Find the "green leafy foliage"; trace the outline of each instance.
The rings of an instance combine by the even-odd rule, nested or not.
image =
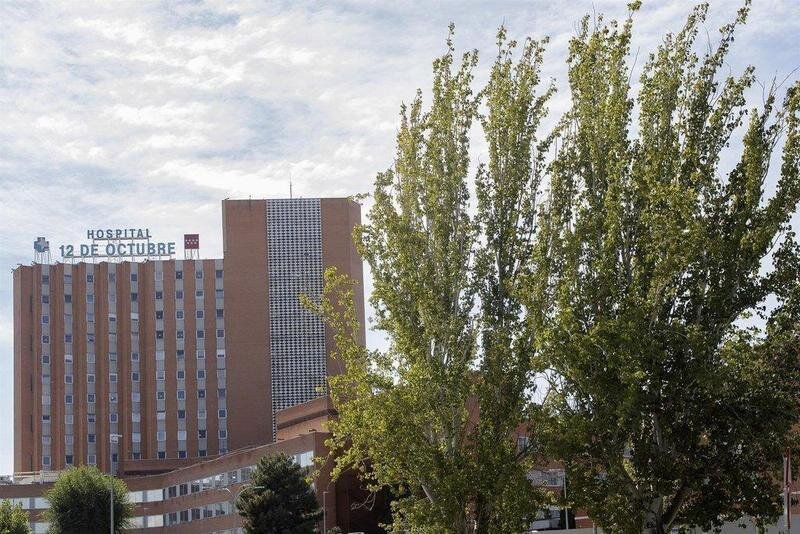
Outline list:
[[[111,487],[113,483],[114,502],[114,532],[119,532],[128,527],[135,507],[128,499],[128,490],[124,481],[103,473],[94,466],[81,466],[63,471],[58,477],[52,488],[45,494],[50,506],[45,512],[45,518],[50,524],[50,532],[61,534],[95,533],[100,534],[108,533],[110,529],[110,519]]]
[[[21,505],[15,505],[7,500],[0,501],[0,534],[30,534],[28,513],[23,509]]]
[[[535,231],[535,207],[547,144],[536,137],[552,87],[539,91],[543,44],[528,39],[518,48],[502,28],[498,33],[498,51],[487,86],[476,94],[472,89],[477,52],[466,52],[458,63],[450,38],[446,54],[434,61],[431,106],[425,110],[421,92],[402,110],[395,165],[377,176],[369,224],[357,229],[354,237],[360,254],[371,268],[374,283],[371,302],[376,311],[376,328],[387,335],[391,345],[387,351],[367,351],[359,344],[350,283],[332,270],[326,273],[325,297],[320,304],[308,303],[327,319],[336,333],[337,355],[345,364],[345,374],[329,378],[330,393],[339,413],[329,445],[336,463],[334,475],[354,467],[375,491],[389,487],[397,497],[393,503],[393,528],[399,532],[494,532],[523,530],[547,497],[531,485],[525,476],[535,460],[532,448],[517,450],[512,434],[529,419],[532,349],[519,294]],[[470,205],[470,129],[479,121],[488,145],[489,161],[478,166],[476,204]]]
[[[261,459],[252,475],[251,483],[242,490],[237,499],[236,504],[240,514],[244,519],[244,527],[246,532],[254,534],[310,534],[315,532],[317,520],[322,516],[314,491],[306,479],[307,471],[294,462],[292,458],[282,454],[265,456]]]
[[[800,85],[790,86],[781,107],[776,106],[776,88],[767,91],[761,108],[746,109],[745,93],[756,81],[751,67],[739,77],[720,78],[720,70],[732,44],[736,26],[746,20],[749,2],[721,32],[719,44],[700,57],[693,52],[698,31],[706,18],[707,4],[694,8],[681,32],[668,35],[646,64],[635,96],[631,94],[629,59],[632,17],[621,25],[585,19],[570,46],[569,72],[572,106],[559,126],[559,151],[550,167],[550,193],[545,205],[526,300],[538,349],[536,360],[551,382],[538,431],[549,454],[565,463],[571,498],[610,532],[669,532],[673,525],[710,528],[748,514],[762,523],[776,518],[780,507],[778,467],[798,414],[798,319],[798,250],[788,223],[800,196]],[[782,138],[783,150],[776,190],[769,196],[764,189],[773,154]],[[738,131],[742,133],[741,150],[728,148]]]

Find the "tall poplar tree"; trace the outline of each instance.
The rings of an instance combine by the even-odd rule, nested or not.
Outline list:
[[[327,272],[325,296],[319,309],[337,331],[337,356],[345,362],[346,374],[330,378],[330,393],[339,413],[330,443],[338,471],[355,467],[374,488],[388,487],[398,496],[393,505],[394,529],[413,532],[511,532],[524,530],[545,499],[525,478],[534,461],[531,447],[518,450],[512,434],[528,419],[532,381],[532,349],[519,296],[521,273],[528,264],[535,232],[534,206],[544,168],[545,142],[536,137],[552,87],[539,88],[543,44],[528,39],[518,48],[500,29],[497,54],[487,86],[476,94],[472,88],[477,52],[469,52],[456,62],[450,29],[447,52],[433,63],[433,83],[430,107],[425,109],[421,92],[402,111],[394,166],[377,176],[369,223],[356,231],[355,239],[359,252],[371,268],[374,286],[370,300],[376,311],[376,328],[388,336],[388,350],[366,351],[351,334],[358,331],[348,282],[335,272]],[[478,167],[476,202],[470,203],[470,130],[476,120],[482,127],[488,147],[488,162]]]
[[[539,435],[550,453],[565,463],[570,499],[584,508],[607,532],[667,532],[674,526],[711,527],[749,515],[761,522],[776,519],[780,508],[779,468],[792,425],[798,421],[799,302],[800,258],[789,223],[800,197],[800,85],[789,86],[781,107],[776,88],[767,89],[762,106],[748,110],[745,97],[756,81],[752,67],[738,77],[721,74],[737,26],[746,20],[749,2],[732,23],[722,28],[719,43],[700,57],[693,50],[709,6],[694,8],[681,32],[668,35],[646,63],[635,96],[631,90],[630,46],[632,18],[620,25],[585,19],[571,44],[568,64],[572,106],[560,125],[557,154],[549,169],[549,187],[526,302],[539,351],[536,358],[551,379]],[[771,161],[779,159],[775,191],[766,193]],[[772,156],[782,142],[782,156]]]

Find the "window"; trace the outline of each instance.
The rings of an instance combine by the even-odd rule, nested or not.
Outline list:
[[[49,284],[49,275],[46,274],[42,274],[41,277],[41,283],[44,285]]]
[[[141,421],[141,414],[137,412],[133,412],[131,415],[131,421],[135,423],[137,423]]]
[[[224,309],[216,309],[216,317],[219,318],[223,318],[224,316]]]
[[[178,301],[179,300],[183,299],[184,294],[183,290],[176,290],[175,293],[175,297]]]
[[[218,398],[222,399],[225,398],[226,398],[226,388],[219,388],[218,391]]]
[[[110,423],[117,423],[118,421],[118,414],[116,413],[113,413],[109,414],[109,419]]]
[[[116,463],[117,461],[118,463],[118,453],[112,453],[112,462]]]
[[[157,441],[166,441],[166,431],[157,431]]]
[[[65,394],[65,404],[72,404],[73,402],[73,395],[71,394]]]
[[[183,349],[177,349],[176,352],[176,359],[180,361],[184,360],[185,358],[185,350]]]
[[[156,291],[155,294],[155,299],[158,300],[163,300],[163,291]]]
[[[65,384],[72,384],[73,382],[73,375],[69,374],[67,374],[64,376]]]
[[[86,296],[86,302],[89,304],[93,304],[94,302],[94,294],[90,293],[89,292]]]
[[[219,409],[218,412],[218,418],[223,419],[227,418],[227,410],[225,409]]]
[[[95,423],[96,421],[96,415],[93,413],[87,413],[87,422],[90,423]]]
[[[157,455],[159,459],[165,459],[166,457],[166,452],[164,451],[158,451]],[[171,516],[175,514],[170,514]]]
[[[157,391],[157,400],[165,400],[165,392],[163,391]]]
[[[224,297],[224,290],[220,289],[216,289],[215,291],[215,295],[216,299],[223,299]]]
[[[205,419],[207,418],[207,414],[206,410],[202,409],[199,409],[197,412],[197,418],[200,419]]]
[[[137,302],[138,300],[138,293],[134,292],[131,292],[130,297],[131,295],[131,302]]]
[[[200,380],[205,379],[206,375],[205,376],[205,371],[204,369],[200,369],[198,370],[197,371],[197,379]]]
[[[198,438],[201,439],[206,439],[207,435],[207,431],[204,429],[199,429],[198,432]]]
[[[206,392],[205,389],[199,389],[197,392],[199,400],[200,399],[204,399],[206,395],[205,396]]]
[[[185,390],[177,390],[177,399],[180,400],[185,400]]]
[[[115,352],[110,352],[109,351],[108,356],[109,361],[117,361],[117,353]]]
[[[196,335],[197,339],[203,339],[204,337],[204,331],[202,330],[197,330]]]
[[[118,402],[118,397],[117,393],[110,393],[109,396],[109,402],[113,404]]]
[[[41,319],[42,324],[49,324],[49,315],[43,315],[42,314]]]
[[[218,431],[219,439],[227,439],[227,430],[222,429]]]
[[[90,433],[87,435],[87,439],[88,443],[95,443],[96,441],[96,434],[92,433]]]
[[[157,320],[159,320],[163,319],[163,310],[157,310],[155,314]]]
[[[184,319],[184,310],[182,310],[178,309],[177,311],[176,309],[176,319],[180,320],[183,319]]]
[[[202,449],[198,451],[198,455],[201,457],[203,457],[207,456],[207,451]]]
[[[164,421],[166,418],[166,412],[164,411],[157,411],[157,421]]]
[[[90,454],[88,455],[87,456],[87,464],[92,465],[96,465],[96,455]]]
[[[117,321],[117,319],[116,314],[114,314],[110,313],[108,316],[109,323],[116,323]]]
[[[42,459],[42,464],[45,466],[49,466],[51,462],[50,460],[50,456],[43,456]]]
[[[195,271],[195,278],[199,280],[202,279],[203,279],[203,271]]]
[[[50,340],[49,335],[42,335],[41,338],[42,343],[45,344],[49,344]]]
[[[185,378],[185,370],[177,370],[177,371],[176,375],[178,380],[184,380]]]
[[[182,330],[177,330],[176,333],[176,339],[184,339],[184,331]]]
[[[204,310],[196,310],[196,318],[199,319],[203,319],[204,317]]]
[[[132,443],[140,443],[141,441],[141,433],[134,432],[132,433],[131,434],[131,439]]]
[[[163,361],[165,358],[165,352],[163,351],[156,351],[156,360],[159,361]]]
[[[65,339],[65,343],[72,343],[73,339],[73,338],[72,334],[65,334],[64,341]]]
[[[132,458],[133,460],[137,460],[141,459],[141,453],[139,452],[133,452],[132,454]]]
[[[156,330],[156,339],[163,339],[164,337],[164,331],[162,330]]]
[[[179,430],[177,433],[177,437],[178,441],[185,441],[187,438],[187,432],[184,430]]]
[[[186,411],[184,410],[177,410],[177,419],[181,420],[186,419]]]
[[[155,281],[163,281],[163,271],[155,271]]]
[[[165,371],[163,370],[157,370],[156,373],[156,379],[159,380],[165,380]]]
[[[109,381],[112,383],[116,383],[117,381],[117,374],[115,373],[110,373],[109,376]]]
[[[74,422],[74,415],[72,414],[66,414],[65,417],[65,425],[72,425]]]
[[[73,464],[73,455],[65,455],[65,462],[68,466],[69,465]]]
[[[131,378],[132,382],[139,382],[140,377],[139,372],[132,372],[131,374]]]
[[[199,359],[204,359],[205,357],[205,350],[203,349],[198,349],[196,352],[196,358]]]
[[[223,270],[219,269],[218,268],[215,272],[215,276],[218,280],[219,279],[223,278]]]
[[[42,364],[49,364],[50,362],[50,356],[47,354],[43,354],[41,357]]]
[[[95,375],[93,374],[87,374],[87,383],[94,383],[95,381]]]
[[[86,277],[86,282],[89,283],[93,283],[94,279],[93,274],[87,274]]]
[[[65,363],[73,363],[73,355],[71,354],[65,354],[64,357]]]
[[[140,357],[139,353],[137,352],[132,352],[131,355],[131,361],[139,361]]]
[[[91,352],[90,351],[87,355],[87,362],[90,363],[95,363],[95,359],[96,359],[95,353]]]
[[[253,468],[248,466],[249,467],[245,467],[241,468],[241,482],[246,482],[250,480]]]
[[[182,280],[183,278],[183,272],[179,270],[176,270],[175,272],[175,276],[176,280]]]
[[[71,303],[72,301],[72,295],[70,294],[65,294],[64,297],[64,302],[67,303]]]
[[[64,276],[64,283],[67,284],[71,284],[72,282],[72,275],[70,274],[65,273]]]
[[[49,295],[42,295],[41,299],[42,303],[47,304],[49,303]]]
[[[49,423],[50,421],[50,415],[42,415],[42,422],[45,423]]]
[[[224,329],[217,329],[216,332],[216,337],[219,338],[225,338]]]
[[[130,281],[133,282],[137,282],[138,280],[138,274],[136,273],[131,273],[130,276]]]
[[[204,290],[200,289],[199,289],[195,291],[195,297],[198,298],[203,298],[204,296]]]
[[[131,395],[132,402],[136,403],[140,402],[141,398],[141,396],[140,392],[136,391],[137,392],[132,392]]]
[[[87,342],[91,344],[94,343],[95,339],[94,334],[87,334]]]

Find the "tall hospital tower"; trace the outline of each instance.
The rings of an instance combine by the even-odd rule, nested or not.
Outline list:
[[[14,467],[17,472],[56,471],[72,465],[93,464],[105,471],[129,476],[159,473],[187,466],[240,449],[273,443],[280,432],[277,413],[324,396],[326,376],[337,372],[337,363],[330,358],[333,335],[319,318],[302,307],[299,295],[320,296],[325,268],[334,267],[356,280],[356,306],[364,324],[362,266],[350,236],[360,220],[360,206],[349,199],[227,200],[222,202],[224,253],[221,259],[146,259],[142,261],[37,263],[14,270]]]

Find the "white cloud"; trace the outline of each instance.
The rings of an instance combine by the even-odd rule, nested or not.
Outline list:
[[[225,197],[287,196],[290,175],[298,196],[350,195],[370,190],[374,174],[391,164],[400,103],[413,97],[415,88],[430,86],[430,61],[443,51],[448,22],[456,22],[456,47],[481,49],[483,55],[476,75],[481,81],[493,57],[495,28],[505,21],[512,36],[551,37],[543,76],[559,79],[561,91],[553,101],[552,118],[569,103],[564,89],[566,48],[576,22],[585,12],[606,11],[609,17],[625,16],[624,4],[616,0],[457,2],[359,2],[283,4],[257,1],[143,2],[66,1],[42,3],[0,2],[0,110],[0,196],[3,200],[3,221],[0,225],[0,258],[7,267],[30,261],[30,242],[44,232],[55,246],[80,239],[83,229],[97,224],[149,225],[156,233],[175,239],[184,231],[200,231],[204,256],[221,255],[219,200]],[[731,69],[754,62],[764,75],[786,74],[798,66],[795,41],[800,29],[800,2],[776,0],[755,5],[751,19],[736,41]],[[637,18],[634,50],[640,49],[638,67],[665,30],[678,30],[688,7],[683,0],[648,2]],[[0,280],[0,389],[11,391],[10,276]],[[717,27],[732,16],[741,1],[715,2],[707,25],[713,38]],[[0,423],[0,451],[10,450],[11,420]],[[11,471],[10,458],[0,454],[0,472]]]

